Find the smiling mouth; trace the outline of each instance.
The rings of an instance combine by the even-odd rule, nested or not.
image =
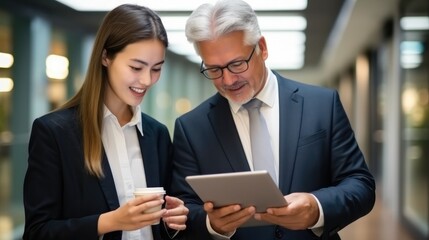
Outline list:
[[[131,87],[130,88],[131,90],[137,93],[141,94],[145,92],[146,90],[146,89]]]
[[[223,88],[228,91],[233,91],[231,92],[236,91],[237,91],[241,89],[246,85],[242,83],[237,83],[239,84],[235,84],[231,86]]]

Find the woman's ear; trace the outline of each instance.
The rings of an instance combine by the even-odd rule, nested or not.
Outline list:
[[[105,48],[102,53],[102,65],[106,67],[109,65],[109,60],[107,56],[107,52]]]

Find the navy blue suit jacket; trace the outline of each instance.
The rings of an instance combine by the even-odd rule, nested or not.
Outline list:
[[[101,213],[112,211],[120,206],[108,161],[104,153],[102,163],[104,177],[100,179],[89,174],[84,167],[81,127],[77,119],[77,113],[75,107],[50,113],[34,121],[30,137],[28,167],[24,183],[24,202],[26,218],[24,235],[23,239],[41,239],[45,240],[52,239],[58,240],[73,239],[99,239],[97,232],[98,219]],[[171,158],[172,148],[170,136],[166,127],[147,115],[142,113],[142,124],[144,135],[137,133],[143,158],[147,184],[149,186],[163,186],[168,190],[171,177]],[[153,237],[158,240],[165,236],[164,228],[161,224],[152,226]],[[105,234],[103,240],[121,240],[121,231]]]
[[[279,92],[280,122],[279,187],[284,195],[295,192],[311,192],[317,197],[323,207],[325,223],[322,238],[317,237],[311,230],[293,231],[277,226],[239,228],[231,239],[339,239],[337,232],[350,223],[369,212],[373,207],[375,199],[375,184],[356,141],[353,132],[336,91],[300,83],[286,79],[275,73],[278,80]],[[202,202],[185,181],[185,177],[191,175],[246,171],[250,170],[227,100],[217,93],[194,109],[176,120],[173,144],[175,148],[173,160],[174,169],[172,187],[174,194],[183,199],[190,211],[186,230],[188,239],[211,239],[205,224],[206,215],[202,208]]]

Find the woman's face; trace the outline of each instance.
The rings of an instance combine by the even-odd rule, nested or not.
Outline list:
[[[265,65],[265,61],[268,57],[268,53],[265,41],[263,37],[257,43],[259,50],[258,54],[256,50],[251,56],[252,51],[256,46],[249,46],[244,44],[244,33],[241,31],[237,31],[222,36],[214,40],[203,41],[198,43],[199,52],[204,64],[205,68],[210,68],[224,66],[239,60],[248,60],[248,69],[242,73],[236,74],[229,71],[228,69],[224,68],[222,77],[211,80],[220,94],[229,100],[236,103],[241,104],[245,103],[255,96],[263,87],[265,83],[267,75]]]
[[[111,60],[103,53],[102,64],[107,68],[108,82],[106,89],[104,102],[111,112],[115,112],[115,110],[123,109],[123,107],[136,106],[140,104],[149,88],[159,80],[160,75],[165,56],[165,48],[161,41],[153,39],[139,41],[128,45],[122,51],[117,53]]]

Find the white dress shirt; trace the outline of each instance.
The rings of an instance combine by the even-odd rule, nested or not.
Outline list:
[[[137,134],[143,135],[140,106],[133,108],[133,116],[130,122],[121,127],[115,115],[112,114],[108,108],[104,105],[104,111],[102,127],[102,141],[112,173],[120,205],[121,206],[127,202],[134,198],[133,192],[136,187],[147,187],[142,156]],[[150,225],[141,229],[133,231],[122,231],[122,240],[153,240],[151,227]],[[136,131],[136,126],[139,131]]]
[[[262,90],[255,97],[263,102],[260,111],[266,121],[271,140],[271,145],[274,156],[276,176],[279,177],[279,154],[280,142],[279,137],[280,130],[279,99],[279,95],[277,78],[271,70],[267,68],[268,75],[267,80]],[[252,171],[253,169],[253,163],[251,150],[251,146],[249,124],[249,115],[245,108],[240,104],[229,101],[230,109],[247,159],[249,165]],[[323,226],[324,222],[323,210],[317,198],[313,195],[318,203],[319,209],[319,218],[317,223],[311,228],[316,234],[320,236],[320,230],[318,228]],[[220,235],[212,229],[207,216],[206,224],[210,233],[218,239],[229,239],[233,234],[226,236]],[[276,182],[280,182],[278,178]]]

